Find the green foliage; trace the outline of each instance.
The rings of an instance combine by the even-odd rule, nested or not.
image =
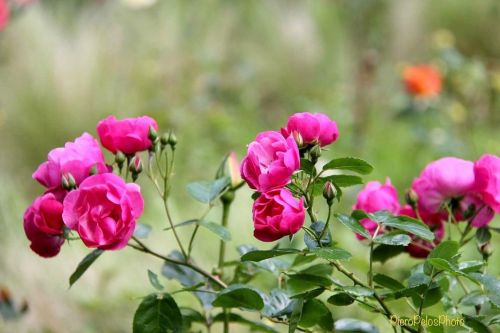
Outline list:
[[[104,251],[99,249],[95,249],[97,250],[94,250],[86,256],[84,258],[78,265],[76,269],[72,275],[70,277],[69,281],[70,287],[78,280]]]
[[[182,315],[174,299],[167,293],[160,294],[152,294],[143,299],[134,316],[133,323],[133,333],[163,333],[168,332],[177,333],[181,333],[183,326],[182,322],[183,320]]]
[[[217,198],[230,183],[230,179],[228,177],[224,177],[211,181],[202,181],[189,183],[186,187],[190,195],[197,200],[203,203],[210,203]]]
[[[327,163],[323,166],[323,170],[336,169],[353,171],[362,174],[368,174],[373,171],[373,167],[367,162],[361,159],[352,157],[346,157],[344,158],[340,158],[334,159]]]
[[[249,310],[260,310],[264,307],[264,303],[260,293],[253,288],[251,288],[241,285],[235,284],[237,285],[232,285],[220,292],[212,303],[212,305],[216,307],[231,308],[243,308]]]

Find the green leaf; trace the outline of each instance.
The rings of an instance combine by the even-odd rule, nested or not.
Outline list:
[[[335,332],[349,332],[370,333],[379,333],[379,330],[373,325],[369,323],[355,319],[345,318],[347,319],[340,319],[335,322]]]
[[[307,328],[311,327],[321,322],[324,316],[330,316],[331,319],[331,314],[329,310],[323,302],[317,299],[311,299],[307,300],[303,306],[301,319],[298,326]]]
[[[292,313],[289,320],[289,328],[288,332],[290,333],[294,333],[296,330],[301,319],[302,315],[302,311],[304,303],[304,299],[297,299],[294,304],[293,307]]]
[[[349,293],[351,295],[358,297],[371,297],[374,295],[374,291],[370,289],[361,286],[355,285],[357,286],[347,286],[343,288],[345,292]]]
[[[364,183],[362,178],[358,176],[352,175],[331,175],[333,176],[329,176],[320,178],[324,185],[328,180],[339,187],[348,187],[358,185],[360,185]]]
[[[323,166],[323,170],[335,169],[348,170],[356,172],[362,174],[368,174],[372,172],[373,168],[369,163],[361,159],[352,157],[347,157],[341,158],[334,159],[329,162]]]
[[[487,295],[492,303],[498,307],[500,307],[500,281],[494,277],[490,275],[477,273],[471,273],[470,275],[474,278],[478,280],[483,285],[487,292]]]
[[[79,279],[94,262],[104,251],[99,249],[95,249],[97,250],[94,250],[86,256],[84,258],[78,265],[76,269],[72,275],[70,277],[69,281],[70,287]]]
[[[388,219],[383,222],[384,225],[390,227],[405,231],[423,239],[430,241],[434,240],[435,237],[433,232],[429,228],[428,226],[418,220],[405,216],[395,216]]]
[[[158,290],[162,290],[164,288],[159,281],[157,274],[148,269],[148,277],[151,284],[154,288]]]
[[[365,237],[366,238],[371,239],[371,236],[367,230],[354,218],[348,215],[336,213],[335,216],[341,223],[352,231]]]
[[[334,247],[330,248],[324,247],[326,248],[317,248],[312,250],[311,252],[316,256],[323,259],[328,260],[347,260],[351,258],[353,256],[349,252],[341,248],[336,248]]]
[[[251,261],[258,262],[267,259],[279,256],[290,254],[296,254],[300,252],[299,250],[295,249],[275,249],[271,250],[258,250],[245,253],[241,258],[241,261]]]
[[[394,246],[382,244],[375,248],[372,255],[372,259],[377,262],[381,262],[383,263],[390,259],[391,258],[396,256],[404,252],[406,247],[402,246]]]
[[[227,314],[227,320],[230,322],[237,323],[243,325],[248,326],[252,332],[261,332],[276,333],[277,331],[273,328],[264,324],[264,323],[249,320],[245,318],[238,314],[232,313]],[[226,318],[226,313],[218,313],[213,319],[214,322],[223,322]]]
[[[476,333],[492,333],[492,331],[482,322],[478,319],[468,315],[464,314],[463,313],[464,322],[465,320],[465,325],[471,328]]]
[[[232,285],[220,292],[212,303],[213,306],[227,308],[242,308],[250,310],[260,310],[264,307],[264,303],[260,293],[255,290],[250,288],[243,285],[235,284],[237,285]]]
[[[202,226],[212,232],[216,235],[222,240],[226,242],[228,242],[232,239],[230,231],[225,227],[219,224],[212,222],[198,221],[198,225]]]
[[[489,298],[483,292],[479,290],[475,290],[463,296],[460,300],[460,305],[465,306],[473,306],[482,305],[488,302]]]
[[[324,222],[320,221],[316,221],[311,224],[308,230],[316,236],[312,237],[308,232],[305,232],[304,237],[304,242],[309,249],[313,249],[317,248],[330,246],[332,241],[331,236],[330,230],[326,230],[321,241],[317,242],[326,226]]]
[[[186,185],[187,190],[193,198],[203,203],[209,203],[216,199],[219,194],[229,185],[230,181],[229,177],[224,177],[211,181],[206,181],[192,182]]]
[[[405,289],[404,285],[398,281],[386,275],[382,274],[377,274],[373,277],[373,281],[381,286],[392,290],[396,290]]]
[[[181,313],[174,299],[168,293],[164,293],[160,294],[152,294],[143,299],[134,316],[133,323],[133,333],[162,333],[169,332],[178,333],[182,332],[183,322]]]
[[[311,274],[304,274],[298,273],[300,274],[296,274],[290,275],[287,281],[287,287],[291,294],[299,294],[315,289],[319,287],[327,287],[331,285],[332,281],[328,278],[324,276],[320,276]]]
[[[485,262],[483,261],[473,260],[471,261],[467,261],[459,263],[458,268],[461,271],[465,273],[476,272],[480,270],[485,264]]]
[[[429,258],[428,257],[427,262],[439,271],[443,270],[448,272],[455,276],[461,276],[466,278],[472,281],[473,282],[478,283],[478,281],[474,278],[463,272],[459,270],[457,266],[450,262],[444,259],[440,258]]]
[[[339,293],[333,295],[329,298],[327,299],[328,303],[338,306],[346,306],[352,304],[355,300],[354,298],[347,293],[343,292],[339,292]]]
[[[143,239],[148,237],[152,229],[152,228],[150,225],[141,223],[136,223],[136,226],[134,231],[134,235],[135,237]]]
[[[398,245],[403,246],[407,246],[411,241],[411,237],[405,234],[397,233],[388,233],[375,237],[373,240],[375,243],[389,245],[397,246]]]
[[[451,241],[446,241],[442,242],[435,248],[429,254],[427,259],[435,258],[439,258],[447,260],[451,260],[458,252],[459,246],[457,242],[449,240]],[[429,275],[431,271],[431,267],[429,263],[424,264],[424,272]]]
[[[300,160],[300,169],[304,171],[308,174],[310,175],[314,175],[316,173],[314,164],[310,161],[308,159],[302,158]]]

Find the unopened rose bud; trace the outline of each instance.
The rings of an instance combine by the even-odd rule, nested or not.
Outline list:
[[[292,135],[299,148],[299,149],[304,147],[304,141],[302,135],[297,131],[293,131]]]
[[[148,137],[151,141],[154,144],[158,137],[156,129],[152,126],[149,127]]]
[[[177,143],[177,139],[174,133],[172,132],[170,132],[168,139],[168,143],[172,148],[173,149],[174,149]]]
[[[337,191],[333,184],[329,181],[327,181],[324,186],[323,191],[323,196],[326,200],[328,205],[330,205],[334,202],[333,201],[337,194]]]
[[[481,245],[479,249],[481,254],[482,254],[484,260],[486,260],[492,255],[493,251],[492,247],[491,246],[490,242],[488,242],[483,245]]]
[[[75,178],[70,174],[72,173],[63,173],[61,179],[61,185],[64,189],[69,190],[75,189],[76,187],[76,182]]]
[[[316,145],[311,149],[310,154],[312,163],[316,163],[321,155],[321,149],[319,145]]]
[[[405,200],[407,204],[414,208],[416,207],[418,200],[418,194],[411,188],[407,190],[405,194]]]
[[[167,133],[165,133],[161,135],[160,140],[161,145],[162,149],[169,144],[169,134]]]
[[[133,181],[135,181],[138,177],[138,175],[142,172],[143,168],[143,164],[141,159],[140,157],[136,155],[130,160],[129,169],[130,173],[131,171]]]
[[[227,164],[229,175],[231,179],[231,188],[237,188],[243,181],[240,171],[240,164],[236,155],[233,151],[228,155]]]
[[[121,170],[126,160],[126,156],[121,151],[117,151],[117,153],[115,155],[115,161],[117,164],[120,170]]]

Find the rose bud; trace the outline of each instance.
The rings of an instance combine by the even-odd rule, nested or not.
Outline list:
[[[319,145],[315,145],[311,150],[310,153],[311,157],[311,161],[314,165],[316,163],[321,155],[321,149]]]
[[[151,141],[154,144],[158,137],[156,129],[152,126],[150,126],[149,129],[148,137]]]
[[[161,135],[160,140],[161,148],[164,149],[169,143],[169,133],[165,133]]]
[[[61,185],[63,189],[67,190],[71,190],[76,188],[76,183],[75,178],[70,174],[72,173],[64,173],[61,178]]]
[[[411,188],[407,190],[405,194],[405,200],[407,204],[413,208],[415,208],[417,204],[418,200],[418,196],[416,192],[412,189]]]
[[[143,168],[143,164],[141,158],[137,155],[131,159],[129,166],[129,171],[131,172],[133,181],[135,181],[138,177],[138,175],[142,172]]]
[[[173,149],[174,149],[177,143],[177,139],[175,134],[172,132],[170,132],[169,135],[168,139],[168,143],[172,148]]]
[[[323,196],[326,200],[328,205],[332,205],[333,201],[337,194],[337,191],[333,184],[329,181],[327,181],[324,186],[323,191]]]

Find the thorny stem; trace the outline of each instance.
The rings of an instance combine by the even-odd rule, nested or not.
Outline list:
[[[152,250],[148,247],[145,244],[135,237],[131,237],[138,245],[129,243],[128,246],[133,248],[139,251],[150,254],[167,262],[191,268],[193,270],[204,276],[222,288],[227,288],[226,284],[218,278],[212,275],[201,268],[195,265],[188,262],[182,261],[167,257]]]
[[[326,233],[327,235],[330,219],[331,217],[332,205],[330,202],[328,205],[328,212],[327,219],[325,223],[325,225],[319,237],[320,241],[322,240],[325,235]]]
[[[224,240],[221,240],[220,243],[219,254],[218,263],[218,267],[220,271],[221,276],[223,276],[223,268],[225,259],[225,255],[226,245]],[[230,208],[231,202],[225,201],[223,201],[223,209],[221,221],[221,225],[224,227],[227,227]]]
[[[370,242],[369,264],[368,279],[368,284],[370,288],[373,288],[373,261],[374,239],[377,235],[380,229],[380,224],[379,224],[376,229],[371,241]]]

